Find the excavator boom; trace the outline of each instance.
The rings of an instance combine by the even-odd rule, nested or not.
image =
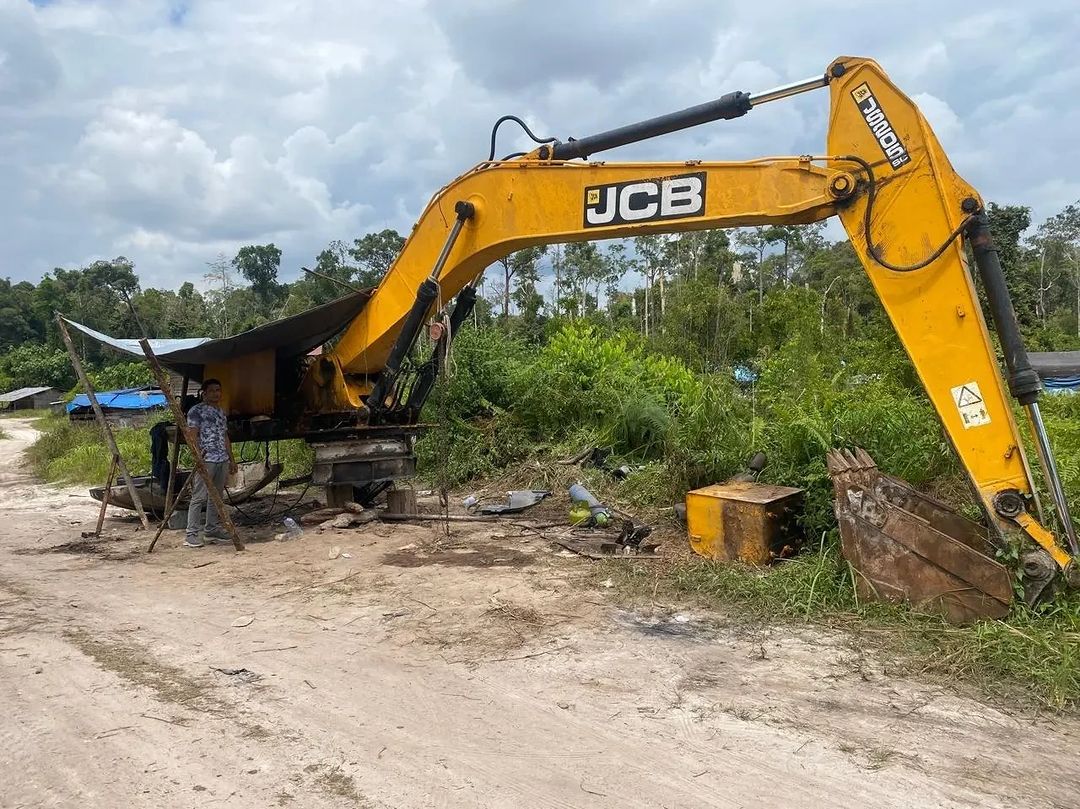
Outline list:
[[[761,94],[731,93],[708,104],[578,140],[546,143],[520,158],[483,162],[438,191],[417,223],[397,261],[332,352],[313,367],[303,385],[310,410],[325,412],[366,410],[379,419],[400,405],[402,363],[427,317],[471,285],[497,259],[532,245],[739,226],[810,223],[838,215],[964,466],[989,518],[991,547],[1018,532],[1037,543],[1042,569],[1069,567],[1072,558],[1031,512],[1038,509],[1032,478],[1007,394],[1017,397],[1039,429],[1038,379],[1029,367],[978,194],[956,174],[920,109],[870,60],[845,56],[832,62],[824,76]],[[894,557],[903,563],[863,565],[864,591],[923,602],[960,620],[1006,611],[1010,600],[1009,576],[963,528],[894,479],[879,474],[868,456],[831,457],[841,530],[851,559]],[[822,155],[729,162],[606,163],[579,161],[602,150],[710,121],[740,117],[757,105],[828,85],[831,100],[826,147]],[[971,246],[1005,353],[1009,381],[1003,383],[964,247]],[[1040,456],[1066,536],[1074,538],[1044,431],[1038,430]],[[944,567],[944,578],[917,597],[905,584],[919,567]],[[951,531],[961,546],[934,558]],[[892,541],[889,526],[901,525],[907,541]],[[977,593],[971,598],[954,596],[950,591]]]

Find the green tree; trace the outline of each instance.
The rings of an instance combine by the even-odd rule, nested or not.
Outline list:
[[[359,265],[356,275],[356,280],[362,288],[376,287],[400,253],[406,240],[394,229],[385,229],[377,233],[370,233],[354,241],[354,246],[347,251]]]
[[[168,336],[173,338],[210,336],[211,327],[207,305],[202,295],[196,290],[191,282],[184,282],[180,287],[176,296],[176,307],[170,320]]]
[[[35,287],[27,282],[22,282],[13,285],[9,279],[0,279],[0,351],[21,343],[36,340],[41,340],[44,336],[43,324],[35,318],[33,307]]]
[[[988,212],[991,231],[1019,323],[1024,327],[1034,326],[1038,323],[1039,300],[1038,279],[1033,267],[1023,254],[1020,238],[1030,224],[1030,208],[1023,206],[1000,206],[991,201]]]
[[[27,343],[10,349],[6,354],[0,356],[0,379],[4,384],[4,389],[41,386],[57,387],[62,390],[70,387],[75,382],[75,375],[71,365],[70,359],[65,351],[33,343]]]
[[[572,307],[568,307],[572,317],[583,316],[595,310],[597,300],[595,295],[590,294],[589,289],[590,285],[601,283],[606,274],[606,262],[597,245],[592,242],[576,242],[565,245],[563,252],[563,262],[564,284],[571,293]]]
[[[525,285],[522,295],[525,299],[529,298],[527,290],[530,284],[535,293],[535,286],[539,279],[538,261],[547,249],[546,245],[540,245],[519,250],[497,260],[503,276],[502,293],[502,318],[504,323],[508,322],[510,311],[510,303],[518,286],[522,281]],[[520,282],[515,284],[515,278]]]
[[[271,308],[280,301],[283,291],[277,280],[281,257],[281,251],[273,243],[264,245],[249,245],[241,248],[231,262],[233,267],[248,281],[263,312],[268,314]]]
[[[1076,320],[1074,333],[1080,337],[1080,200],[1050,218],[1039,227],[1034,242],[1040,253],[1038,275],[1041,280],[1039,284],[1039,295],[1043,300],[1042,309],[1050,315],[1058,307],[1073,307]],[[1069,295],[1066,286],[1071,286],[1073,296]]]
[[[654,329],[656,324],[662,321],[666,306],[665,283],[667,268],[672,262],[670,241],[663,235],[636,236],[633,241],[634,250],[639,259],[640,271],[644,277],[643,332],[647,337]],[[659,315],[656,310],[654,289],[659,292]]]
[[[511,297],[520,315],[527,333],[532,333],[538,324],[544,299],[537,288],[540,282],[539,255],[547,251],[546,245],[534,248],[528,248],[539,252],[532,261],[522,261],[514,271],[513,278],[513,290]],[[504,301],[504,313],[508,311]]]

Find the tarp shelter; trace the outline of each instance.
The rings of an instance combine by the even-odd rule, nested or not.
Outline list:
[[[51,402],[59,396],[60,391],[53,387],[27,387],[0,394],[0,410],[48,409]]]
[[[365,306],[372,293],[367,290],[351,294],[293,316],[275,321],[228,338],[151,339],[150,344],[162,365],[195,380],[213,377],[222,380],[224,387],[222,405],[233,415],[270,415],[273,411],[276,370],[282,362],[303,356],[340,332]],[[70,326],[103,345],[140,358],[144,356],[137,340],[111,337],[64,317]]]
[[[106,413],[110,410],[133,411],[143,411],[167,406],[166,397],[158,388],[148,386],[144,387],[112,391],[95,391],[99,404]],[[66,411],[70,414],[81,412],[89,413],[92,418],[92,407],[87,394],[79,394],[70,402],[66,406]]]
[[[1063,351],[1061,352],[1030,352],[1029,357],[1032,367],[1041,378],[1047,391],[1051,393],[1080,391],[1080,351]]]

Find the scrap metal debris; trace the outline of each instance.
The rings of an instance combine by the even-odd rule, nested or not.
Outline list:
[[[512,514],[520,513],[534,506],[550,495],[551,491],[541,490],[516,490],[507,492],[507,502],[502,504],[490,504],[476,508],[476,501],[472,504],[472,510],[478,510],[480,514],[487,515]]]
[[[261,675],[245,668],[234,668],[210,666],[211,670],[225,675],[231,677],[236,677],[240,682],[247,683],[252,683],[262,678]]]

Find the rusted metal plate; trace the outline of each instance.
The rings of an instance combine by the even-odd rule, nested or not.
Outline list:
[[[1013,595],[1010,571],[988,556],[986,533],[977,525],[937,501],[920,494],[903,481],[880,473],[867,452],[830,451],[827,460],[835,491],[835,510],[840,527],[842,552],[856,573],[856,588],[860,598],[909,603],[918,610],[943,614],[950,622],[963,624],[987,617],[1003,617],[1009,610]]]

